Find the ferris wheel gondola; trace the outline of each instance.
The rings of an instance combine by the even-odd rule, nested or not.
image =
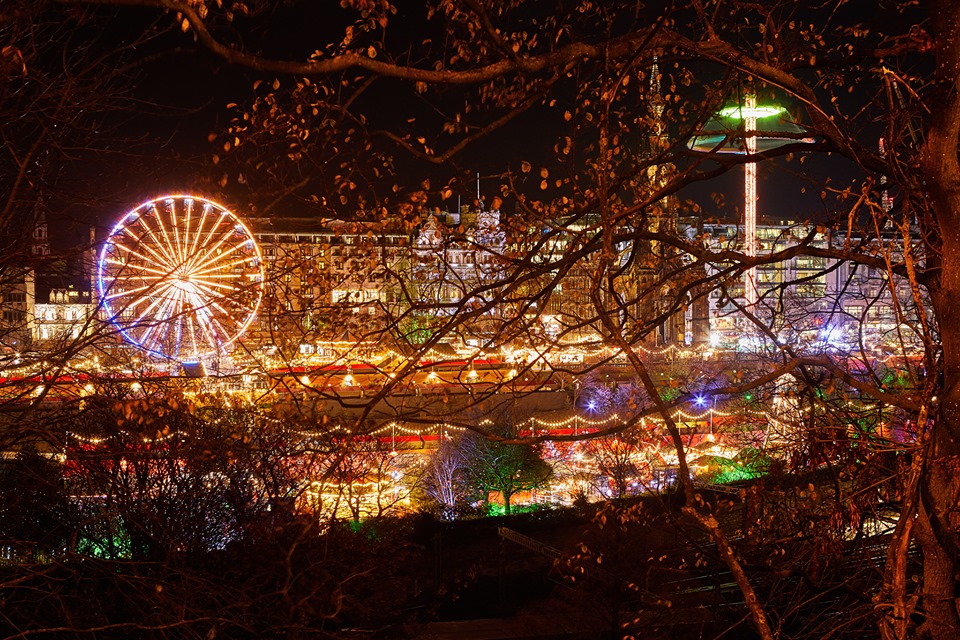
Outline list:
[[[97,267],[97,284],[100,301],[107,318],[130,343],[158,357],[180,361],[198,360],[222,352],[242,335],[254,319],[263,295],[264,275],[261,255],[252,233],[238,217],[220,205],[205,198],[186,195],[170,195],[146,202],[124,216],[111,231],[101,250]]]

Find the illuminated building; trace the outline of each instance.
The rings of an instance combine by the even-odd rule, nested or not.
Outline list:
[[[845,261],[841,263],[827,257],[803,255],[756,267],[757,295],[756,314],[783,342],[839,348],[855,346],[861,336],[867,348],[880,349],[887,339],[900,334],[910,346],[917,336],[897,318],[898,309],[913,310],[914,304],[908,281],[897,277],[891,282],[884,271]],[[743,317],[734,301],[742,305],[748,303],[743,281],[730,284],[725,294],[718,288],[709,293],[709,319],[711,342],[715,347],[750,351],[758,347],[766,340],[743,323]],[[874,240],[846,237],[845,233],[827,231],[810,225],[784,222],[763,224],[756,226],[757,256],[777,252],[807,241],[813,248],[842,247],[847,240],[854,246],[864,245],[867,250],[878,243]],[[698,224],[700,232],[711,250],[742,250],[743,236],[736,224],[704,224],[689,220],[687,224]],[[714,274],[726,264],[714,264],[711,268]]]
[[[396,222],[348,222],[309,218],[256,218],[248,221],[261,248],[266,270],[266,293],[260,309],[252,340],[262,345],[280,347],[285,353],[295,350],[305,353],[315,353],[318,344],[346,338],[358,338],[387,322],[388,317],[395,315],[401,295],[390,273],[407,273],[410,262],[410,235]]]
[[[263,301],[241,342],[249,349],[281,350],[281,354],[331,356],[354,350],[363,342],[371,348],[398,348],[397,341],[415,341],[448,314],[481,310],[453,339],[479,346],[488,329],[518,318],[536,334],[538,322],[546,333],[566,344],[600,339],[591,319],[598,316],[588,295],[596,256],[587,251],[560,279],[549,265],[564,264],[573,249],[597,230],[591,215],[545,229],[532,229],[508,242],[500,211],[466,208],[456,213],[437,211],[423,215],[420,228],[405,227],[399,220],[352,222],[302,218],[250,219],[248,227],[261,252],[265,278]],[[907,310],[914,304],[905,281],[886,282],[881,272],[814,256],[796,256],[779,263],[756,267],[757,316],[785,342],[809,344],[849,343],[858,332],[867,336],[869,345],[879,345],[899,327],[893,300]],[[655,333],[658,345],[705,344],[724,349],[752,350],[761,347],[765,339],[746,325],[736,303],[747,304],[744,280],[738,277],[726,282],[726,289],[688,297]],[[85,285],[79,280],[50,285],[48,278],[38,283],[28,269],[19,288],[7,286],[4,299],[22,295],[21,321],[37,343],[89,334],[94,327],[89,320],[97,305],[116,301],[84,298]],[[661,311],[659,304],[677,299],[669,281],[671,266],[687,264],[688,256],[651,242],[620,249],[624,261],[628,250],[654,257],[637,270],[625,269],[615,285],[628,292],[626,304],[609,307],[620,313],[625,330]],[[745,239],[741,226],[677,217],[665,206],[653,208],[643,225],[690,239],[701,238],[708,249],[742,251]],[[756,254],[760,256],[799,244],[811,233],[813,247],[835,247],[846,239],[805,225],[782,222],[756,225]],[[511,300],[500,300],[500,290],[515,268],[539,268],[543,274],[511,292]],[[707,264],[701,277],[707,279],[736,263]],[[530,265],[518,267],[509,262],[509,255],[532,255]],[[529,346],[530,331],[514,333]],[[505,346],[515,338],[500,338]]]
[[[34,345],[38,347],[47,347],[93,334],[96,326],[97,303],[92,302],[89,290],[81,291],[68,284],[67,288],[50,289],[46,302],[35,304],[31,320],[31,334]]]
[[[96,327],[96,304],[91,293],[93,229],[91,232],[91,245],[66,252],[52,253],[49,242],[48,227],[45,217],[41,212],[30,234],[31,241],[29,255],[5,273],[0,290],[0,305],[2,312],[0,319],[0,347],[6,352],[18,353],[31,349],[54,349],[65,341],[93,334]]]
[[[32,328],[34,324],[34,309],[36,301],[36,267],[49,261],[50,249],[46,219],[41,209],[30,232],[30,255],[17,264],[11,263],[0,281],[0,349],[9,353],[21,352],[29,348],[32,343]]]
[[[471,211],[468,207],[457,213],[439,212],[427,216],[427,221],[417,232],[413,248],[412,280],[418,290],[413,302],[434,306],[443,313],[458,307],[478,307],[490,303],[497,293],[495,288],[477,294],[478,286],[496,284],[502,276],[502,261],[506,240],[500,221],[500,209]]]
[[[31,343],[31,327],[36,297],[35,271],[28,267],[12,269],[4,275],[2,285],[0,285],[0,347],[4,352],[13,353],[27,349]]]

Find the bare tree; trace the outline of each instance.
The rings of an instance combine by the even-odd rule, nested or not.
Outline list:
[[[444,438],[431,456],[423,480],[423,490],[439,505],[441,517],[445,519],[455,518],[458,510],[463,507],[470,493],[468,482],[468,460],[464,457],[462,449],[458,445],[458,438]]]

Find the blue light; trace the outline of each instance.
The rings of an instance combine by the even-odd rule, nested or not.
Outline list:
[[[591,400],[587,402],[587,409],[590,411],[595,411],[597,406],[595,400]]]
[[[842,342],[841,332],[838,328],[828,325],[819,331],[819,340],[824,344],[835,347],[840,345]]]
[[[699,407],[705,407],[707,403],[707,399],[703,394],[699,394],[694,397],[694,403]]]

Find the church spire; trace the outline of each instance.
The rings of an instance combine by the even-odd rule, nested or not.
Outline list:
[[[32,241],[31,252],[33,256],[47,256],[50,252],[47,223],[44,209],[41,201],[36,214],[35,221],[31,236]]]
[[[665,101],[662,95],[661,84],[661,73],[659,67],[659,56],[654,54],[650,70],[649,89],[646,101],[651,117],[651,127],[648,135],[649,141],[648,151],[652,154],[665,149],[668,145],[665,125],[663,119],[663,115],[665,107]]]

